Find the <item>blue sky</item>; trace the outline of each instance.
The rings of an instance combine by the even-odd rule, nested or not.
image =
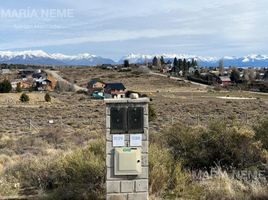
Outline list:
[[[0,17],[0,50],[30,50],[40,49],[52,53],[76,54],[85,52],[110,58],[117,59],[130,53],[154,54],[169,53],[183,53],[207,56],[222,56],[229,55],[240,56],[254,53],[267,55],[268,47],[266,42],[268,38],[268,13],[267,9],[268,5],[268,0],[160,0],[64,0],[10,0],[1,2],[0,8],[2,13]],[[39,12],[52,9],[63,10],[68,10],[72,13],[64,17],[56,16],[45,17],[35,16],[3,16],[3,12],[10,11],[14,12],[22,10]]]

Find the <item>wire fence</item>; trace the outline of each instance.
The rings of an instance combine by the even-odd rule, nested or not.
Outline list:
[[[69,128],[76,128],[81,129],[94,130],[97,128],[104,129],[104,122],[98,123],[96,126],[96,119],[92,118],[80,118],[75,120],[75,119],[64,118],[60,116],[59,117],[49,118],[37,119],[33,118],[29,119],[21,119],[23,118],[16,120],[12,119],[4,120],[0,120],[0,133],[2,132],[6,133],[15,134],[22,134],[29,133],[34,134],[39,132],[43,129],[47,129],[60,128],[61,130]]]
[[[184,124],[188,126],[207,126],[213,122],[225,122],[230,125],[237,124],[235,125],[244,126],[253,126],[258,124],[262,121],[261,120],[265,118],[265,116],[258,116],[253,114],[251,115],[247,113],[241,113],[238,115],[230,115],[222,114],[224,115],[207,114],[207,115],[196,113],[197,114],[187,113],[184,113],[180,114],[164,116],[158,116],[158,118],[150,123],[150,127],[152,131],[159,131],[159,130],[168,128],[175,124],[180,123]]]

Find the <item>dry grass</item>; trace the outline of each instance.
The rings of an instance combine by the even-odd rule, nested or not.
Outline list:
[[[45,98],[44,100],[45,93],[41,92],[33,92],[31,93],[27,93],[28,97],[29,95],[30,101],[27,103],[23,103],[20,101],[20,97],[22,93],[14,93],[4,94],[0,94],[0,108],[3,107],[9,106],[24,107],[36,107],[45,103]],[[52,103],[54,103],[56,104],[61,102],[59,100],[54,98],[53,100],[52,98]]]
[[[245,182],[237,180],[231,178],[224,172],[219,168],[217,173],[217,177],[208,177],[208,179],[201,182],[200,184],[205,188],[206,198],[207,199],[211,200],[215,199],[222,200],[246,200],[257,199],[261,200],[268,199],[268,189],[267,185],[261,184],[261,183],[257,181],[253,182]]]

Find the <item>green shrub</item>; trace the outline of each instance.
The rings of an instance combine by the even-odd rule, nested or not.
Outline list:
[[[50,93],[46,93],[44,97],[45,101],[47,102],[51,102],[51,98],[49,94]]]
[[[268,149],[268,118],[264,120],[259,124],[255,126],[254,125],[254,129],[256,134],[255,136],[256,140],[258,140],[262,142],[263,146],[267,151]]]
[[[105,171],[105,161],[103,148],[104,144],[103,142],[98,142],[92,144],[86,149],[79,150],[69,155],[67,155],[58,162],[57,162],[54,175],[52,174],[52,185],[48,185],[47,189],[53,188],[50,197],[52,199],[102,199],[104,195]]]
[[[155,120],[157,116],[155,110],[151,104],[149,104],[149,121],[154,121]]]
[[[29,102],[30,100],[29,96],[25,93],[23,93],[22,95],[21,93],[20,100],[22,102]]]
[[[91,142],[87,148],[77,150],[73,152],[65,154],[60,154],[50,157],[40,159],[33,156],[26,158],[11,168],[5,171],[5,173],[18,179],[21,185],[25,187],[34,187],[46,192],[46,199],[103,199],[104,195],[105,171],[105,162],[104,141],[100,139],[99,141]]]
[[[207,127],[189,127],[183,124],[176,124],[165,133],[164,134],[167,144],[176,160],[181,160],[184,167],[195,169],[209,169],[216,166],[228,167],[232,166],[236,168],[244,168],[260,165],[266,162],[265,154],[266,150],[262,149],[262,144],[254,139],[255,133],[251,130],[245,127],[238,127],[233,124],[230,128],[225,122],[213,122]]]
[[[5,80],[0,83],[0,93],[8,93],[12,90],[12,86],[10,82],[10,81],[5,79]]]

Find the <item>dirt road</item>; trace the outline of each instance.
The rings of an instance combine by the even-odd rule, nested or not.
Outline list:
[[[78,90],[87,91],[87,88],[84,88],[79,86],[75,84],[73,84],[68,81],[60,76],[58,73],[58,71],[50,70],[48,69],[43,71],[47,72],[45,73],[52,75],[57,81],[64,82],[71,85],[72,84],[74,87],[75,91],[80,91]]]
[[[191,81],[183,79],[178,77],[174,77],[170,76],[169,78],[171,79],[174,80],[183,81],[187,83],[191,83],[191,84],[199,86],[205,88],[213,88],[213,86],[206,85],[204,84],[198,83]],[[168,77],[167,75],[159,73],[154,72],[150,72],[150,74],[159,76],[166,77],[168,78]]]

